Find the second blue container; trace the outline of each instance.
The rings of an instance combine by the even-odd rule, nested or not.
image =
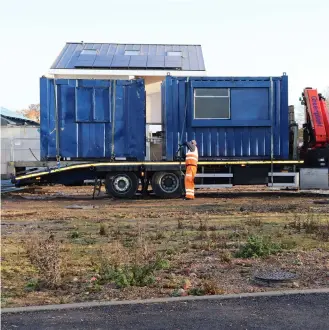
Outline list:
[[[289,144],[288,77],[284,75],[280,77],[222,77],[182,78],[167,76],[162,85],[162,113],[165,136],[163,157],[167,160],[175,160],[178,144],[194,138],[198,143],[200,159],[289,159]]]

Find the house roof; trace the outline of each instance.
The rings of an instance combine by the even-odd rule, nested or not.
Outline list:
[[[29,119],[23,115],[3,107],[0,107],[1,123],[1,125],[14,124],[18,123],[22,124],[27,123],[25,124],[35,125],[39,125],[38,123],[34,121]]]
[[[200,45],[186,45],[152,44],[128,44],[106,43],[81,43],[68,42],[64,47],[51,67],[51,69],[99,69],[122,70],[160,70],[205,71],[204,59],[203,58],[202,49]]]

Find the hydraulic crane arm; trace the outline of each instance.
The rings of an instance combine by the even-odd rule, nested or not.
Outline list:
[[[329,145],[329,110],[326,103],[326,99],[320,94],[319,95],[320,105],[325,127],[327,136],[327,142]]]
[[[303,94],[302,93],[303,99],[302,104],[306,105],[305,106],[306,122],[304,125],[304,148],[318,148],[325,147],[329,142],[329,117],[328,110],[325,103],[325,99],[320,95],[318,93],[316,89],[309,88],[305,88]]]

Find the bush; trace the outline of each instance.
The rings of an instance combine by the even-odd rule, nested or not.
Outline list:
[[[113,282],[120,288],[131,286],[140,286],[138,287],[147,286],[153,284],[155,280],[154,272],[157,270],[169,268],[169,262],[158,257],[157,257],[155,261],[143,264],[129,264],[121,266],[122,267],[109,264],[103,264],[99,270],[100,278],[105,282]]]
[[[222,250],[220,253],[219,257],[221,262],[223,262],[227,263],[231,262],[232,256],[230,252],[226,250]]]
[[[98,251],[98,259],[96,265],[97,270],[100,276],[100,282],[113,282],[120,288],[131,286],[145,286],[153,284],[155,280],[154,274],[156,270],[165,269],[170,267],[169,261],[161,258],[161,256],[154,253],[150,253],[146,242],[141,241],[129,248],[124,247],[121,243],[117,242],[113,244],[108,245],[108,249],[103,249]]]
[[[61,282],[62,274],[62,259],[60,255],[60,247],[59,243],[52,238],[43,239],[38,237],[29,240],[26,244],[26,249],[28,257],[32,263],[38,271],[41,280],[45,286],[50,288],[54,288],[58,287]]]
[[[164,231],[162,230],[158,230],[156,233],[155,239],[158,240],[163,239],[167,237]]]
[[[178,219],[177,222],[177,228],[179,229],[183,229],[183,223],[182,219]]]
[[[213,280],[207,280],[202,283],[202,289],[206,295],[213,295],[222,294],[224,293],[223,289],[219,288],[217,283]]]
[[[240,247],[240,249],[236,252],[235,256],[239,258],[253,258],[269,256],[269,255],[278,253],[281,249],[281,248],[280,244],[279,244],[272,242],[270,238],[260,236],[252,235],[247,238],[247,243]]]
[[[304,221],[303,226],[305,230],[305,233],[309,234],[316,233],[318,232],[320,225],[320,223],[312,218],[310,219],[306,219],[308,220]]]
[[[166,255],[171,256],[169,255],[174,255],[176,253],[174,249],[170,248],[168,248],[165,252]]]
[[[205,295],[205,291],[201,288],[191,288],[188,292],[189,295],[197,296],[201,296]]]
[[[72,231],[69,236],[71,239],[76,239],[80,237],[80,233],[77,231]]]
[[[319,229],[316,234],[316,237],[320,240],[325,241],[329,241],[329,223],[328,221],[325,225],[321,225],[319,228]]]
[[[36,291],[38,291],[40,288],[40,284],[38,280],[36,279],[32,279],[30,280],[29,280],[25,287],[25,290],[29,292]]]
[[[206,280],[201,283],[201,287],[191,288],[188,292],[189,295],[197,296],[208,295],[216,295],[223,294],[224,292],[224,290],[218,287],[217,283],[213,280],[209,279],[210,280]]]
[[[108,234],[108,230],[106,226],[104,226],[106,225],[102,223],[101,225],[100,223],[100,227],[99,234],[101,236],[107,236]]]

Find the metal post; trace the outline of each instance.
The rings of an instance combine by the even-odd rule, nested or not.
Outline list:
[[[273,80],[271,76],[270,79],[270,109],[271,127],[271,147],[270,145],[271,151],[271,186],[273,187],[274,180],[273,177],[273,160],[274,152],[273,147],[274,142],[273,135],[273,119],[274,121],[273,114],[273,100],[274,96],[273,85]]]
[[[293,150],[293,158],[295,161],[298,157],[298,124],[296,123],[293,127],[294,131],[294,135]]]
[[[113,80],[112,87],[113,87],[112,96],[112,134],[111,151],[111,160],[115,160],[115,123],[116,101],[116,80]]]
[[[58,105],[58,100],[57,87],[55,75],[54,76],[54,98],[55,116],[55,122],[56,140],[56,158],[57,160],[60,158],[60,154],[59,135],[59,124]]]
[[[150,148],[151,148],[150,133],[150,125],[148,124],[146,124],[146,160],[148,160],[149,161],[151,157],[151,153]]]
[[[10,142],[11,142],[11,155],[10,160],[14,162],[15,161],[14,156],[14,140],[16,139],[12,138]]]

